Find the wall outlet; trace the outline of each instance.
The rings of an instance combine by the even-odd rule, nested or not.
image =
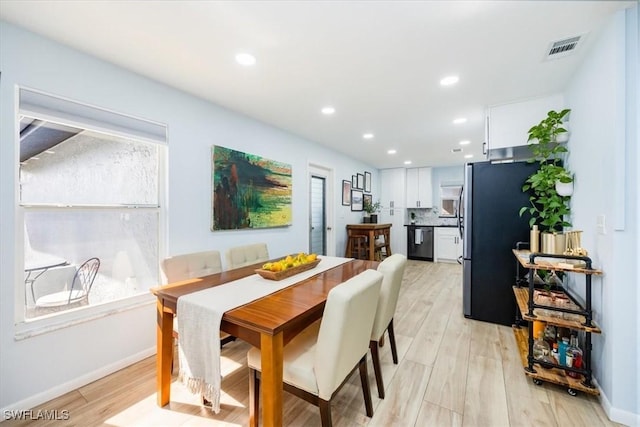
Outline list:
[[[605,216],[606,215],[602,214],[596,217],[596,221],[597,233],[603,235],[607,234],[606,233],[605,220]]]

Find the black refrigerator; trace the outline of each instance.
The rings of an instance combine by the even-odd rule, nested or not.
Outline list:
[[[520,208],[528,205],[529,194],[522,192],[522,186],[528,177],[538,169],[539,164],[523,162],[501,163],[480,162],[465,164],[465,180],[463,190],[464,216],[462,220],[463,258],[463,311],[465,317],[509,326],[514,322],[516,306],[512,288],[516,279],[516,260],[512,251],[518,241],[529,242],[529,215],[519,216]]]

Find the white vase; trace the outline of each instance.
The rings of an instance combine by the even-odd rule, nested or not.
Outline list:
[[[569,132],[564,132],[557,135],[556,136],[555,141],[558,143],[566,143],[569,139]]]
[[[563,196],[571,196],[573,192],[573,182],[565,183],[560,182],[562,181],[556,180],[555,184],[555,188],[558,195]]]

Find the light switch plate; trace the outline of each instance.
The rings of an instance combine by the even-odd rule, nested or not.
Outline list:
[[[598,234],[605,235],[606,233],[606,228],[605,224],[606,224],[605,220],[605,216],[606,215],[602,214],[597,216],[596,220],[597,232]]]

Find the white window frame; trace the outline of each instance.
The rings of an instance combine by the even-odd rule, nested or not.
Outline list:
[[[26,210],[40,208],[31,204],[21,204],[20,197],[19,161],[20,145],[20,116],[27,115],[44,120],[93,131],[155,144],[158,145],[158,206],[153,208],[158,214],[158,261],[166,254],[166,241],[168,233],[167,195],[168,185],[168,127],[164,124],[112,111],[99,107],[53,95],[29,88],[16,86],[15,90],[16,110],[14,133],[15,154],[14,163],[14,176],[16,184],[14,190],[15,224],[14,260],[16,284],[14,282],[14,339],[21,340],[85,322],[154,303],[155,299],[151,293],[142,293],[131,297],[97,305],[27,320],[24,315],[26,287],[24,283],[24,272],[25,238],[24,223]],[[114,208],[125,211],[131,207]],[[158,278],[162,277],[158,263]],[[29,101],[21,104],[21,97]]]

